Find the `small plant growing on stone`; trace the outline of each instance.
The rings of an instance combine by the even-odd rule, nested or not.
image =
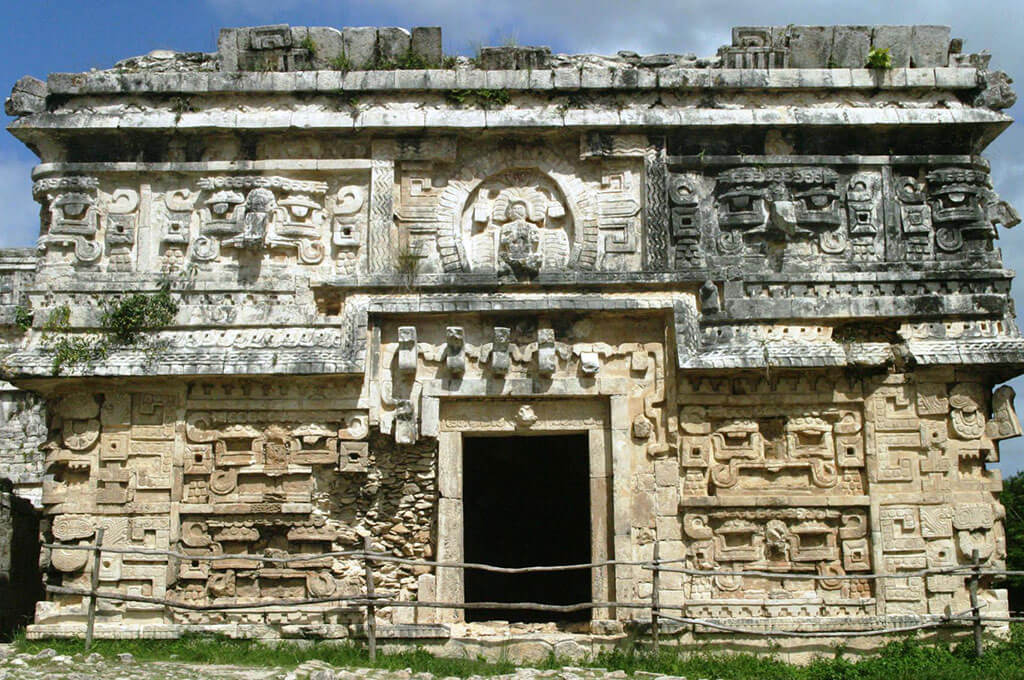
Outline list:
[[[475,105],[485,109],[503,106],[509,103],[511,98],[508,90],[498,89],[457,89],[446,92],[446,99],[450,104],[459,105]]]
[[[52,369],[53,375],[59,375],[63,368],[80,364],[88,365],[95,361],[105,358],[113,347],[135,347],[145,349],[147,361],[153,360],[164,347],[163,343],[153,341],[150,334],[171,324],[179,306],[172,296],[172,280],[168,278],[162,282],[158,291],[152,294],[134,293],[112,302],[104,302],[100,318],[99,334],[71,334],[70,318],[71,312],[70,306],[65,304],[52,310],[42,328],[42,345],[53,353]],[[193,272],[185,269],[179,276],[180,281],[187,284]]]
[[[115,345],[130,346],[139,344],[145,334],[157,330],[170,324],[178,310],[178,304],[171,297],[170,282],[166,280],[156,294],[134,293],[104,307],[100,322],[111,343]]]
[[[872,69],[892,69],[892,57],[889,48],[876,48],[871,49],[868,54],[865,66]]]
[[[419,254],[413,246],[405,241],[398,249],[396,253],[396,268],[404,286],[408,291],[413,288],[420,264],[421,258]]]
[[[416,70],[437,68],[437,64],[429,61],[421,55],[410,49],[395,60],[394,65],[394,69],[409,70]]]
[[[334,58],[331,62],[332,69],[343,72],[347,72],[354,69],[352,63],[344,53],[341,53]]]
[[[591,105],[591,100],[586,94],[580,93],[571,93],[556,107],[556,111],[563,116],[571,109],[584,109]]]
[[[310,56],[316,56],[318,49],[318,47],[315,41],[308,35],[300,42],[299,47],[307,51]]]
[[[42,327],[42,345],[53,353],[51,368],[53,375],[59,375],[64,367],[81,364],[87,364],[105,357],[107,348],[100,338],[93,336],[69,336],[71,308],[65,303],[51,311]]]
[[[30,310],[23,306],[19,305],[14,309],[14,321],[16,326],[23,332],[28,331],[32,326],[34,315]]]
[[[182,115],[185,113],[197,112],[199,110],[192,105],[190,98],[178,96],[180,97],[174,97],[171,102],[171,109],[175,116],[175,123],[180,122]]]

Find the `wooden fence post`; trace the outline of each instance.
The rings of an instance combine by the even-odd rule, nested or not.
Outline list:
[[[978,590],[980,578],[980,558],[978,549],[972,549],[972,560],[973,566],[969,584],[970,602],[972,608],[974,644],[977,657],[981,657],[983,652],[982,626],[978,596]]]
[[[653,648],[656,655],[659,651],[659,616],[660,598],[659,593],[660,585],[659,562],[659,544],[656,538],[654,545],[653,554],[652,585],[651,602],[652,638]]]
[[[95,546],[93,550],[93,562],[91,575],[90,598],[88,608],[86,633],[85,638],[85,651],[88,652],[92,644],[97,603],[97,598],[96,594],[99,584],[99,573],[101,561],[101,546],[103,541],[105,529],[101,527],[96,530],[95,537]]]
[[[366,588],[366,592],[368,600],[366,611],[366,629],[368,641],[368,646],[369,658],[371,663],[375,662],[376,658],[376,635],[374,593],[374,578],[369,554],[371,550],[371,540],[369,536],[365,536],[363,541],[364,551],[364,561]]]

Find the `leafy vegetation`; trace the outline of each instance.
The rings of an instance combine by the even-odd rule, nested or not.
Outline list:
[[[331,69],[343,72],[347,72],[353,69],[353,65],[345,53],[341,53],[331,60]]]
[[[892,69],[892,56],[889,48],[876,48],[869,49],[865,66],[872,69]]]
[[[410,290],[414,287],[419,268],[421,261],[421,255],[407,242],[403,242],[396,251],[396,267],[399,275],[406,290]]]
[[[178,305],[171,295],[171,284],[167,280],[161,286],[158,292],[153,294],[134,293],[114,302],[105,305],[100,320],[101,326],[113,346],[134,346],[139,344],[147,334],[170,324],[178,310]]]
[[[1019,471],[1004,481],[1004,485],[1000,497],[1000,501],[1006,509],[1005,527],[1007,551],[1006,566],[1008,570],[1024,571],[1024,471]],[[1003,584],[1008,590],[1010,610],[1015,611],[1024,610],[1024,576],[1011,576],[1006,578]]]
[[[27,308],[20,305],[14,309],[14,323],[23,333],[31,328],[34,318],[34,314]]]
[[[82,364],[87,365],[105,358],[114,347],[128,347],[143,348],[151,359],[162,346],[152,339],[152,333],[171,324],[179,306],[172,296],[171,281],[166,279],[161,285],[158,291],[152,294],[134,293],[113,301],[104,301],[100,318],[99,334],[72,334],[70,324],[71,308],[66,304],[53,309],[42,327],[42,345],[53,353],[51,371],[58,376],[64,368]]]
[[[299,47],[307,51],[311,57],[316,55],[318,50],[318,46],[311,36],[307,35],[303,39],[299,44]]]
[[[357,67],[344,53],[340,54],[331,61],[331,66],[333,70],[345,72],[356,70],[414,70],[437,69],[451,69],[456,66],[457,58],[453,56],[443,56],[440,62],[434,62],[409,49],[395,58],[385,58],[378,54],[375,58],[363,67]]]
[[[179,123],[184,113],[193,113],[199,111],[192,103],[190,98],[178,96],[173,98],[171,102],[171,110],[175,116],[175,123]]]
[[[51,372],[58,376],[65,367],[83,364],[89,364],[106,356],[107,347],[94,336],[69,335],[71,308],[66,304],[55,308],[51,311],[42,327],[42,345],[53,353]]]
[[[455,89],[446,92],[446,99],[450,104],[463,106],[468,105],[475,105],[485,109],[503,106],[510,102],[510,95],[508,91],[503,89]]]
[[[667,646],[658,654],[642,650],[606,652],[584,662],[570,662],[553,656],[533,667],[552,670],[568,663],[630,673],[637,671],[694,678],[720,678],[724,680],[1019,680],[1024,680],[1024,627],[1014,625],[1011,639],[990,644],[981,658],[974,656],[972,643],[966,639],[960,643],[923,642],[910,636],[890,643],[873,655],[857,658],[848,657],[841,646],[801,667],[783,661],[777,650],[761,654],[737,654],[706,652],[680,653]],[[98,640],[92,649],[108,658],[128,651],[139,661],[175,659],[180,662],[292,667],[315,658],[335,666],[375,667],[392,670],[409,668],[414,672],[429,672],[438,677],[490,676],[514,672],[515,666],[509,661],[489,662],[479,659],[437,658],[422,650],[378,654],[375,665],[370,663],[364,645],[349,643],[305,645],[286,641],[271,646],[255,641],[202,636],[189,636],[176,640]],[[34,653],[49,647],[64,655],[83,652],[82,640],[27,640],[22,636],[15,642],[19,652]]]

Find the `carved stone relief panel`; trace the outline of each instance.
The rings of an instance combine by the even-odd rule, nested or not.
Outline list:
[[[539,275],[580,270],[630,271],[640,269],[639,235],[642,183],[641,160],[581,161],[570,147],[520,145],[498,149],[469,145],[462,149],[450,176],[432,181],[403,179],[403,207],[398,216],[415,229],[417,213],[433,205],[433,216],[436,221],[437,255],[429,254],[427,266],[446,272],[487,272],[512,280],[527,280]]]
[[[568,267],[573,224],[567,217],[564,199],[552,181],[537,172],[509,170],[488,178],[479,184],[465,208],[462,221],[463,237],[467,247],[471,271],[492,271],[519,279],[533,278],[543,270],[564,270]]]
[[[868,520],[866,508],[819,508],[788,507],[773,509],[718,508],[686,512],[681,519],[688,566],[693,569],[731,571],[764,571],[795,574],[804,573],[821,576],[838,576],[872,571]],[[813,603],[835,603],[873,597],[873,583],[866,579],[783,580],[757,576],[721,576],[686,576],[683,585],[685,601],[700,605],[703,601],[726,600],[801,600]],[[718,615],[738,615],[719,611]]]
[[[56,397],[50,415],[50,436],[47,443],[47,479],[44,483],[43,501],[46,512],[54,516],[50,531],[55,543],[73,545],[95,541],[99,527],[104,529],[103,546],[170,550],[170,517],[173,500],[180,491],[180,476],[176,473],[174,456],[176,423],[180,401],[175,392],[113,392],[91,393],[83,391]],[[104,586],[126,595],[163,598],[171,578],[165,555],[106,553],[99,564],[99,577]],[[73,586],[86,585],[93,558],[89,552],[55,548],[45,557],[54,571],[50,581]],[[139,621],[162,621],[164,608],[140,602],[121,602],[111,605],[108,611],[131,615]],[[80,616],[83,612],[80,598],[56,598],[50,611]]]
[[[462,389],[499,396],[511,388],[518,395],[530,381],[537,380],[537,388],[528,388],[528,393],[546,394],[552,381],[567,381],[560,391],[571,390],[580,394],[607,394],[609,390],[625,392],[623,380],[630,379],[631,438],[653,454],[666,453],[676,436],[673,413],[665,408],[667,370],[661,320],[650,315],[563,315],[556,320],[525,313],[517,315],[448,315],[445,322],[422,322],[412,327],[389,322],[381,323],[380,338],[378,407],[381,431],[405,443],[436,435],[436,412],[423,409],[436,409],[438,394],[459,395]],[[632,342],[605,342],[619,337],[631,337]]]
[[[38,241],[38,247],[47,257],[47,262],[86,265],[96,264],[103,252],[103,245],[100,239],[99,181],[96,177],[80,176],[63,176],[40,179],[33,184],[33,196],[42,206],[42,234]]]
[[[864,466],[864,447],[861,412],[858,405],[808,410],[797,408],[782,409],[768,405],[746,408],[690,406],[682,407],[679,420],[681,431],[680,462],[681,493],[685,496],[748,494],[759,491],[769,495],[782,491],[788,494],[819,494],[825,490],[839,495],[861,495],[867,492],[861,470]]]
[[[841,213],[839,208],[838,173],[830,168],[816,167],[787,167],[758,169],[750,166],[722,171],[717,177],[716,194],[719,226],[718,251],[725,255],[738,255],[753,252],[766,254],[767,243],[786,243],[797,255],[840,254],[848,245],[846,232],[841,228]]]
[[[297,250],[299,261],[306,264],[317,264],[323,260],[326,250],[324,239],[326,216],[323,203],[328,184],[322,182],[297,180],[281,177],[220,176],[200,179],[196,184],[204,192],[200,199],[200,232],[192,245],[191,257],[202,262],[217,259],[223,247],[254,252],[277,249]]]
[[[43,205],[43,232],[38,245],[47,255],[46,263],[100,266],[110,271],[142,270],[170,272],[182,269],[188,263],[239,263],[238,257],[255,262],[295,263],[304,266],[334,265],[336,275],[354,278],[366,265],[359,260],[364,256],[368,216],[366,172],[319,173],[317,180],[280,175],[216,175],[183,180],[177,176],[125,180],[118,177],[55,176],[36,181],[33,194]],[[140,229],[147,237],[139,241]]]
[[[934,260],[977,256],[991,250],[993,239],[998,237],[994,224],[1014,225],[1020,220],[1014,208],[994,194],[987,170],[976,167],[842,166],[806,165],[773,165],[776,156],[750,160],[721,170],[691,170],[675,165],[667,180],[674,270],[698,267],[706,257],[766,257],[776,268],[808,266],[812,261],[829,268],[851,262],[879,262],[888,259]],[[892,223],[887,237],[886,222]]]
[[[903,250],[904,258],[909,260],[937,258],[942,259],[957,258],[990,250],[994,239],[998,238],[995,224],[1011,227],[1021,221],[1016,210],[995,193],[987,170],[962,167],[916,168],[901,168],[895,182],[904,241]]]
[[[990,482],[984,463],[996,459],[995,434],[1005,427],[1008,434],[1014,432],[1013,417],[1005,407],[1005,399],[998,414],[1000,424],[988,425],[989,399],[984,386],[970,382],[903,382],[879,386],[867,399],[866,433],[869,456],[868,473],[872,484],[882,485],[891,491],[946,492],[969,488],[988,489]]]
[[[772,495],[781,490],[790,496],[828,494],[846,496],[866,495],[864,421],[859,385],[842,387],[822,376],[808,376],[775,378],[711,378],[680,381],[679,392],[679,466],[681,498],[759,494]]]

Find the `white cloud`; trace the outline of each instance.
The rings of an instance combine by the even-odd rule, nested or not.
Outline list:
[[[32,199],[31,186],[31,171],[34,163],[0,154],[0,203],[3,207],[4,222],[0,231],[0,247],[26,247],[34,245],[39,232],[39,205]]]

